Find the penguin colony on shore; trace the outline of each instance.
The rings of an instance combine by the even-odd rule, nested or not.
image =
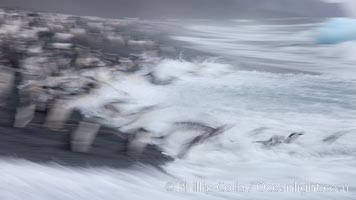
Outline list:
[[[16,11],[2,10],[0,17],[0,43],[1,51],[0,58],[1,94],[2,104],[15,85],[18,95],[18,101],[16,111],[14,115],[13,126],[19,128],[27,126],[32,120],[37,112],[47,112],[43,125],[49,129],[61,130],[74,109],[64,106],[72,101],[87,95],[105,85],[110,84],[112,76],[128,75],[134,73],[144,66],[146,67],[152,65],[151,61],[146,60],[143,55],[154,57],[174,57],[179,55],[176,47],[167,45],[157,40],[157,28],[136,20],[114,20],[86,17],[80,17]],[[88,118],[84,117],[83,121],[79,122],[77,129],[73,132],[70,143],[72,152],[88,152],[93,141],[101,125],[100,118]],[[115,106],[118,102],[102,105],[106,115],[120,115],[130,123],[152,108],[143,108],[131,113],[124,114]],[[141,151],[146,145],[141,142],[146,135],[144,129],[131,130],[129,147],[135,151]],[[146,79],[153,84],[170,84],[165,80],[161,80],[148,70]],[[205,131],[207,136],[217,131],[211,127]],[[103,76],[99,75],[103,71],[111,73]],[[193,137],[191,144],[195,143]]]
[[[12,91],[17,91],[18,99],[16,111],[14,115],[13,126],[19,128],[27,126],[32,120],[37,112],[47,112],[43,125],[51,129],[61,130],[75,108],[66,107],[67,104],[105,86],[110,85],[113,77],[128,76],[139,71],[148,82],[155,85],[163,85],[170,84],[176,78],[161,79],[149,68],[155,65],[155,61],[145,57],[180,57],[178,47],[167,45],[160,36],[158,28],[154,25],[135,20],[120,20],[38,13],[19,11],[0,10],[0,106],[6,106],[3,101]],[[115,102],[109,102],[102,106],[101,111],[106,118],[83,116],[83,120],[79,122],[77,129],[73,132],[70,142],[72,151],[79,152],[88,152],[104,120],[113,116],[120,117],[128,124],[133,123],[146,113],[156,109],[155,105],[142,107],[134,111],[126,112],[120,109],[120,104],[125,103],[125,98]],[[179,145],[179,151],[171,154],[175,157],[182,157],[195,145],[203,142],[224,132],[229,126],[223,125],[214,127],[200,122],[180,121],[172,125],[171,133],[155,139],[163,140],[163,144],[167,143],[167,138],[182,137],[180,133],[189,130],[195,131]],[[142,151],[149,142],[149,131],[143,127],[135,130],[129,130],[130,141],[127,147],[133,151]],[[267,141],[261,141],[262,144],[272,146],[278,143],[289,143],[295,140],[301,133],[294,133],[286,138],[272,138]],[[117,91],[121,96],[125,97],[125,93]]]

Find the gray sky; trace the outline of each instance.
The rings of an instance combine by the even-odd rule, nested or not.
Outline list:
[[[343,3],[344,5],[342,7],[345,11],[346,12],[350,15],[352,16],[356,16],[356,0],[323,0],[324,2]]]
[[[21,9],[42,11],[47,12],[55,12],[80,15],[88,15],[117,18],[126,17],[155,18],[227,18],[252,17],[261,17],[306,16],[329,16],[340,15],[340,10],[335,5],[331,6],[318,0],[0,0],[0,7],[16,7]]]

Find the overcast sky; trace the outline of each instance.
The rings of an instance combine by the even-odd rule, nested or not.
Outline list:
[[[335,6],[329,6],[321,5],[320,0],[0,0],[0,7],[16,7],[21,9],[63,13],[81,15],[87,15],[116,18],[127,17],[154,18],[227,18],[250,17],[262,17],[269,16],[273,17],[288,16],[310,16],[315,17],[328,15],[332,16],[341,14]]]

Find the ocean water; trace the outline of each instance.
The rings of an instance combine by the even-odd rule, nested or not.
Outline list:
[[[125,107],[127,112],[149,106],[156,106],[132,123],[127,123],[127,118],[122,117],[105,119],[103,123],[118,127],[125,131],[143,127],[155,137],[167,136],[164,141],[152,138],[145,141],[159,145],[168,155],[178,158],[162,167],[164,172],[147,166],[138,166],[128,169],[94,168],[75,168],[65,167],[54,164],[41,165],[22,160],[0,160],[0,199],[34,199],[38,200],[57,199],[155,199],[159,198],[178,199],[351,199],[355,196],[356,184],[356,124],[356,71],[354,51],[356,47],[356,43],[350,42],[333,45],[324,45],[316,44],[313,38],[316,29],[324,20],[300,19],[274,19],[257,21],[247,20],[233,20],[224,24],[206,21],[197,21],[181,24],[182,30],[171,33],[171,37],[187,47],[211,54],[211,59],[193,61],[153,58],[153,73],[161,80],[174,80],[170,85],[152,85],[139,73],[129,76],[117,75],[115,80],[92,94],[68,106],[76,106],[89,116],[105,116],[99,109],[104,103],[116,99],[124,99],[131,103]],[[186,121],[194,121],[213,127],[226,127],[225,131],[194,146],[181,159],[176,156],[190,137],[199,134],[199,130],[182,129],[176,130],[172,124]],[[291,132],[305,132],[292,143],[284,143],[273,146],[266,146],[255,141],[268,140],[275,135],[287,137]],[[100,75],[109,76],[105,71]]]

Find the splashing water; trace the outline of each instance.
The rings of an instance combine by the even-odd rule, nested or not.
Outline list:
[[[228,64],[207,61],[201,62],[192,62],[166,59],[157,61],[153,71],[161,80],[173,80],[171,84],[163,85],[152,85],[139,73],[129,77],[121,77],[112,82],[110,86],[105,86],[92,95],[79,100],[73,104],[89,116],[101,115],[99,108],[103,103],[116,99],[124,99],[131,102],[123,108],[128,111],[147,106],[159,105],[159,107],[133,123],[127,124],[124,118],[113,118],[104,120],[106,124],[129,130],[142,127],[159,136],[167,134],[173,122],[188,121],[197,121],[215,127],[225,125],[231,126],[224,133],[193,146],[184,158],[175,160],[163,167],[165,174],[145,166],[122,170],[96,168],[90,169],[66,168],[54,165],[46,166],[35,164],[25,161],[1,161],[0,168],[1,174],[0,199],[116,199],[120,197],[127,199],[153,199],[157,198],[182,199],[329,199],[337,198],[346,199],[353,197],[356,184],[355,140],[356,128],[354,124],[356,116],[356,83],[353,77],[355,67],[346,53],[341,53],[337,49],[348,51],[344,46],[325,46],[312,44],[308,38],[318,22],[291,25],[269,24],[246,24],[246,22],[235,22],[234,26],[213,26],[199,25],[189,26],[192,33],[174,37],[178,40],[188,42],[192,48],[201,49],[231,60]],[[350,191],[327,192],[293,191],[267,192],[273,186],[299,184],[316,183],[324,185],[347,186]],[[275,135],[287,136],[296,130],[306,133],[293,143],[267,147],[255,142],[268,139]],[[158,141],[149,141],[161,146],[167,154],[176,155],[179,148],[174,145],[180,137],[169,137],[165,144]],[[250,66],[262,64],[263,70],[251,70]],[[241,190],[236,191],[236,182]],[[15,189],[23,192],[16,195]],[[187,131],[181,131],[182,137]]]

